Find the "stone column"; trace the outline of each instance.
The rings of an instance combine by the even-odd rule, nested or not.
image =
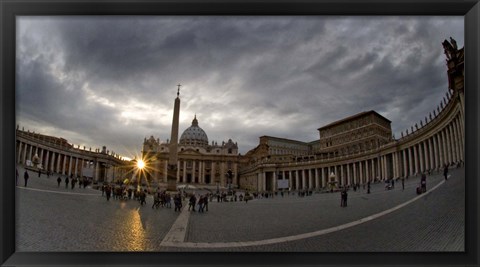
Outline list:
[[[428,143],[428,139],[423,141],[424,160],[425,164],[425,169],[424,169],[425,171],[431,168],[430,165],[431,165],[429,160],[430,158],[429,159]]]
[[[459,138],[461,150],[461,157],[460,157],[463,161],[465,160],[464,155],[465,157],[464,151],[465,147],[465,143],[464,141],[465,135],[463,129],[464,131],[464,122],[460,117],[457,121],[458,127],[458,131],[460,138]]]
[[[226,184],[225,179],[225,175],[227,170],[226,169],[225,162],[221,162],[220,169],[220,174],[221,184],[225,186]]]
[[[24,148],[23,159],[22,163],[25,164],[26,164],[27,154],[27,150],[28,144],[26,143],[24,143]]]
[[[66,155],[64,154],[62,154],[62,160],[61,165],[62,165],[61,169],[61,173],[62,175],[66,175],[65,169],[66,161]]]
[[[369,159],[365,160],[365,178],[363,183],[360,184],[362,184],[366,183],[370,178],[371,174],[370,176],[369,160],[367,160]]]
[[[72,164],[73,158],[70,154],[69,159],[68,174],[69,178],[70,177],[72,169]]]
[[[438,139],[439,135],[437,134],[433,136],[433,145],[435,165],[435,169],[437,169],[440,165],[440,154],[438,146]]]
[[[199,161],[199,183],[201,184],[205,184],[204,177],[204,163],[203,161]]]
[[[78,176],[78,157],[75,157],[75,161],[74,174],[76,176]]]
[[[52,151],[52,157],[50,161],[50,169],[52,172],[56,172],[55,167],[55,165],[56,153]]]
[[[440,163],[439,165],[440,167],[443,166],[446,162],[445,144],[444,141],[443,128],[442,131],[439,132],[439,141],[440,159]]]
[[[357,184],[358,182],[357,177],[356,166],[356,162],[353,162],[352,165],[353,181],[354,184]]]
[[[420,163],[420,167],[419,169],[421,173],[424,172],[425,168],[424,165],[425,161],[424,163],[424,157],[423,142],[420,142],[418,145],[418,151]]]
[[[187,165],[186,167],[187,160],[183,160],[183,171],[182,178],[182,182],[185,183],[187,182],[186,177],[186,171],[187,167],[186,169]]]
[[[45,162],[44,167],[47,171],[50,171],[49,165],[50,161],[50,151],[48,150],[46,150],[46,158]]]
[[[194,160],[192,160],[192,183],[195,183],[196,173],[196,161]]]
[[[384,180],[388,178],[388,172],[387,159],[387,155],[384,155],[383,158],[384,174],[383,180],[384,178]]]
[[[314,173],[315,177],[315,186],[316,190],[319,190],[321,186],[320,185],[320,180],[318,172],[318,168],[316,168],[314,169],[315,175]]]
[[[38,148],[40,149],[40,153],[39,157],[40,161],[40,164],[42,164],[43,169],[45,165],[45,162],[43,160],[43,155],[44,151],[43,147],[42,149]]]
[[[443,137],[444,153],[445,163],[449,163],[450,162],[449,151],[448,142],[449,144],[447,132],[446,126],[442,131]]]
[[[417,147],[417,145],[415,145],[413,146],[414,152],[414,158],[415,172],[417,175],[420,171],[419,164],[419,155]]]
[[[20,140],[19,142],[18,148],[17,163],[18,164],[22,163],[21,162],[21,160],[22,150],[23,144]]]
[[[434,146],[436,154],[437,169],[440,168],[441,168],[443,160],[442,153],[442,145],[441,147],[442,142],[440,134],[440,132],[439,131],[436,135],[435,141],[436,141]]]
[[[262,175],[262,191],[266,191],[266,172],[263,172]]]
[[[455,131],[456,129],[457,140],[458,156],[459,160],[462,160],[463,158],[463,149],[462,138],[460,130],[459,123],[460,123],[458,117],[454,120]]]
[[[303,169],[302,172],[302,189],[307,189],[306,174],[305,169]]]
[[[448,130],[450,138],[450,142],[451,156],[452,161],[455,162],[457,161],[456,152],[456,148],[455,141],[456,139],[453,130],[453,121],[451,121],[448,126]]]
[[[63,170],[60,169],[61,155],[60,153],[57,153],[56,162],[56,168],[55,172],[62,174],[64,173],[60,172]]]
[[[313,177],[314,178],[312,174],[312,169],[309,169],[308,171],[309,185],[309,189],[313,190],[314,188],[314,181]]]
[[[397,171],[397,157],[396,153],[398,152],[392,152],[392,164],[393,178],[396,178],[398,174]]]
[[[451,157],[450,152],[451,154],[450,144],[450,140],[448,130],[448,126],[449,125],[445,126],[443,131],[444,133],[445,143],[444,141],[445,147],[446,162],[449,163],[451,162]]]
[[[82,158],[80,172],[80,174],[83,178],[83,171],[85,164],[85,160],[86,159]],[[122,175],[123,177],[123,174]]]
[[[98,181],[98,172],[97,174],[98,170],[98,164],[99,166],[98,160],[95,160],[94,163],[93,178],[94,181]],[[64,165],[66,164],[61,164]]]
[[[294,189],[293,184],[293,173],[292,175],[293,171],[291,170],[288,171],[289,177],[289,186],[292,190]]]
[[[431,170],[435,168],[434,156],[433,151],[433,136],[428,139],[429,149],[429,154],[430,164],[429,169],[431,169]]]
[[[413,156],[412,153],[412,149],[413,148],[410,147],[406,148],[406,155],[407,159],[408,169],[407,175],[409,176],[413,175],[413,169],[412,160]]]
[[[298,170],[295,170],[295,180],[296,182],[295,189],[299,190],[300,188],[299,183],[300,185],[299,172]]]
[[[451,127],[453,138],[454,156],[456,162],[457,160],[457,163],[460,159],[459,153],[458,138],[459,138],[456,129],[456,119],[453,119],[451,123]]]
[[[452,122],[450,122],[448,126],[449,133],[450,139],[451,159],[453,163],[457,161],[456,153],[455,138],[453,130]]]
[[[325,168],[321,168],[320,171],[322,183],[322,188],[326,188],[327,184],[327,180],[328,174],[326,177],[325,174]],[[328,172],[328,167],[327,170]]]
[[[163,173],[163,182],[165,183],[167,182],[168,168],[168,162],[166,159],[163,163],[164,168]],[[178,179],[177,177],[177,181],[178,183]]]
[[[31,160],[32,160],[32,157],[33,145],[30,145],[29,154],[28,159]]]
[[[372,158],[371,161],[371,170],[372,174],[369,181],[372,182],[373,182],[378,175],[377,171],[376,162],[378,157],[374,158]],[[377,163],[378,165],[378,162]]]
[[[278,174],[276,171],[273,171],[272,187],[272,188],[274,192],[277,191],[277,186]]]
[[[365,178],[364,180],[363,169],[363,161],[359,161],[359,168],[360,176],[359,174],[360,178],[360,183],[358,184],[362,183],[363,185]]]

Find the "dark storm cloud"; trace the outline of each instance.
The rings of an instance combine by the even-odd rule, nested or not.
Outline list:
[[[17,117],[20,123],[27,122],[38,128],[57,128],[70,141],[95,146],[107,145],[114,151],[128,156],[139,151],[144,138],[153,135],[163,141],[170,138],[171,118],[177,83],[182,83],[180,132],[189,127],[195,114],[210,140],[219,142],[233,139],[244,153],[258,144],[258,136],[269,135],[304,141],[313,141],[319,137],[316,129],[331,122],[367,110],[375,110],[391,120],[393,129],[397,135],[423,118],[439,104],[447,88],[446,69],[441,42],[451,36],[463,47],[463,22],[462,17],[218,17],[50,17],[20,18],[17,41]]]

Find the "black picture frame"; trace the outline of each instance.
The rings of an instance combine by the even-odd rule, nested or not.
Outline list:
[[[137,2],[132,0],[100,1],[78,0],[74,1],[34,0],[17,1],[9,0],[0,0],[1,20],[0,24],[1,50],[0,59],[2,63],[0,78],[2,87],[0,91],[1,114],[0,119],[1,133],[0,165],[1,213],[0,228],[2,239],[0,253],[2,266],[31,265],[37,266],[68,265],[89,266],[137,266],[164,265],[168,266],[185,265],[246,265],[250,266],[271,265],[358,266],[385,265],[422,266],[427,265],[442,266],[479,266],[479,236],[478,225],[480,213],[478,201],[479,190],[478,175],[478,105],[480,101],[478,96],[479,52],[480,5],[478,0],[459,1],[455,0],[421,0],[417,1],[401,0],[341,0],[337,1],[319,0],[310,0],[296,1],[291,0],[235,1],[181,0],[170,1],[148,0]],[[465,63],[466,82],[465,86],[466,114],[465,120],[466,136],[465,166],[466,180],[466,251],[462,253],[259,253],[250,252],[240,253],[98,253],[91,252],[85,253],[72,252],[60,253],[25,253],[15,252],[15,188],[13,180],[15,169],[15,61],[15,17],[20,15],[225,15],[429,15],[461,15],[465,17]]]

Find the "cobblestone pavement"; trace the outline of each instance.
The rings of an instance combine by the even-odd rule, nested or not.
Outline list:
[[[209,203],[209,211],[204,213],[181,211],[187,214],[185,241],[172,246],[162,242],[172,228],[179,214],[168,208],[151,209],[152,199],[148,199],[146,206],[141,207],[137,201],[106,200],[99,191],[91,189],[65,189],[64,185],[58,188],[54,176],[38,178],[36,174],[29,180],[29,189],[23,188],[23,182],[17,188],[17,251],[322,251],[326,252],[345,251],[463,251],[465,236],[465,181],[464,168],[450,170],[450,180],[444,181],[441,174],[433,174],[427,178],[428,193],[417,197],[415,190],[419,182],[419,177],[412,177],[405,181],[405,190],[402,190],[401,182],[397,182],[393,190],[385,190],[383,184],[374,184],[369,195],[365,190],[349,191],[348,207],[340,208],[340,193],[315,194],[305,197],[294,195],[264,199],[257,199],[247,202]],[[393,209],[410,201],[405,207]],[[389,210],[387,214],[379,214]]]

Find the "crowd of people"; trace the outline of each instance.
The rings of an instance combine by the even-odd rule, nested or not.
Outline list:
[[[70,183],[70,189],[74,189],[78,182],[78,187],[81,188],[83,187],[84,189],[88,186],[93,183],[92,179],[87,177],[82,177],[78,176],[74,177],[72,173],[69,179],[69,176],[65,176],[64,180],[61,176],[58,176],[56,180],[57,182],[57,187],[60,187],[63,179],[65,184],[65,188],[68,189]],[[28,170],[24,170],[24,187],[28,187],[28,180],[30,179],[30,175]],[[19,174],[18,169],[16,169],[16,186],[18,186],[18,182]],[[46,174],[48,179],[53,173],[49,171],[48,170],[45,174]],[[42,174],[41,170],[37,170],[39,179],[40,178]]]
[[[183,202],[188,201],[188,211],[199,212],[203,213],[208,211],[208,203],[216,198],[217,202],[230,202],[245,201],[245,203],[253,199],[272,198],[279,195],[282,197],[297,194],[298,197],[312,196],[313,191],[309,190],[298,190],[297,192],[288,190],[275,192],[270,191],[249,193],[248,191],[243,193],[238,193],[234,191],[211,193],[206,193],[199,195],[181,190],[177,191],[173,196],[168,192],[159,188],[153,192],[141,187],[118,182],[116,183],[104,183],[101,187],[102,196],[105,196],[108,202],[112,198],[116,200],[129,200],[133,199],[138,201],[142,207],[147,204],[146,199],[149,194],[153,195],[153,201],[152,208],[172,208],[172,199],[174,203],[174,211],[181,211],[183,207]],[[83,185],[84,189],[94,181],[86,177],[75,177],[73,175],[63,177],[58,176],[57,180],[57,187],[61,186],[63,180],[65,188],[73,190],[77,184],[80,189]],[[347,207],[348,191],[351,187],[355,192],[360,188],[360,184],[355,184],[351,186],[345,186],[340,188],[341,207]],[[433,170],[427,170],[421,174],[420,183],[417,189],[418,194],[426,192],[426,182],[427,174],[430,175]],[[458,168],[464,165],[463,161],[453,163],[445,164],[437,172],[443,171],[444,180],[448,180],[448,175],[449,167],[454,166]],[[385,190],[389,190],[394,189],[396,183],[394,179],[385,180]],[[27,169],[24,173],[24,186],[27,187],[30,175]],[[369,195],[371,188],[371,181],[362,185]],[[408,177],[400,177],[403,191],[405,188],[405,181]],[[16,173],[16,185],[18,186],[19,173],[17,168]],[[47,172],[47,179],[53,173]],[[42,172],[38,171],[39,178]]]

